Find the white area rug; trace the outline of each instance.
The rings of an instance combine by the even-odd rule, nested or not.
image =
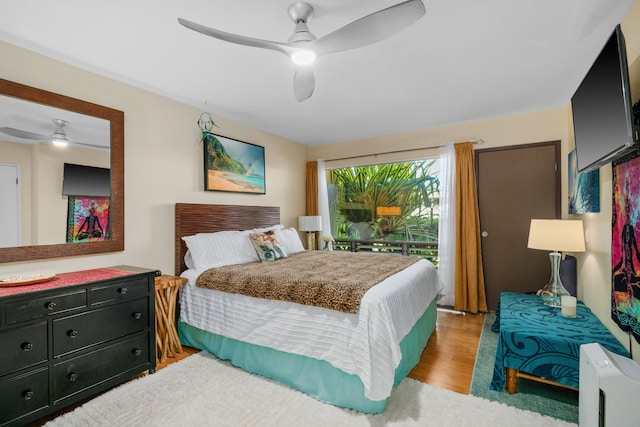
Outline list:
[[[353,426],[374,427],[383,426],[469,426],[478,427],[515,426],[519,427],[574,426],[569,423],[469,395],[463,395],[406,378],[394,390],[383,414],[369,415],[325,404],[279,383],[243,371],[203,351],[145,377],[130,382],[103,394],[71,412],[49,422],[46,426],[221,426]]]

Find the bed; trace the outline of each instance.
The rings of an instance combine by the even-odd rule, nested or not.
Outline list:
[[[280,226],[279,207],[193,204],[178,203],[175,208],[175,253],[176,273],[189,281],[181,291],[178,330],[182,344],[207,351],[243,369],[281,382],[327,403],[367,413],[383,413],[394,385],[400,382],[418,362],[436,323],[436,303],[441,287],[436,270],[428,261],[421,259],[386,278],[365,292],[355,313],[287,301],[257,297],[196,286],[197,279],[235,266],[204,266],[201,255],[191,253],[195,246],[187,236],[217,236],[248,230],[271,233],[274,229],[283,240],[285,231],[293,230],[298,241],[297,231]],[[286,260],[263,264],[258,260],[243,265],[247,271],[262,266],[285,265],[289,258],[311,256],[315,254],[303,251],[290,256]],[[296,253],[295,241],[285,248]],[[184,237],[191,243],[188,249]],[[387,256],[370,254],[366,257]],[[224,252],[234,253],[235,248]]]

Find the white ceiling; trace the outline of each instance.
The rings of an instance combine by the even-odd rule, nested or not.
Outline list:
[[[229,33],[285,42],[294,29],[287,10],[293,0],[153,0],[121,0],[99,1],[73,0],[22,0],[3,3],[0,19],[0,39],[186,103],[200,109],[270,133],[309,146],[334,143],[568,105],[570,98],[616,24],[624,17],[634,0],[424,0],[426,15],[410,28],[384,41],[363,48],[322,56],[315,65],[316,89],[311,98],[299,104],[293,97],[293,67],[287,57],[277,52],[227,43],[187,29],[177,23],[178,16]],[[318,38],[361,17],[400,2],[396,0],[310,0],[316,11],[308,27]]]

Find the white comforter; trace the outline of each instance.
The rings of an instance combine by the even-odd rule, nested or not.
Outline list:
[[[401,359],[399,344],[440,291],[441,287],[437,272],[430,262],[422,260],[386,279],[365,293],[358,314],[351,314],[322,308],[279,301],[261,299],[195,287],[195,280],[202,271],[191,269],[181,275],[190,281],[183,289],[180,300],[181,320],[197,328],[238,340],[287,352],[323,360],[346,373],[357,375],[363,381],[366,397],[374,401],[386,399],[390,395],[393,384],[395,370]]]

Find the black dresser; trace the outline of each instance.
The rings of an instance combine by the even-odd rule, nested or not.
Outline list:
[[[108,268],[60,274],[52,281],[38,285],[21,286],[8,292],[8,288],[0,288],[0,426],[23,425],[119,384],[144,371],[154,372],[156,367],[154,279],[160,271],[127,266],[117,266]]]

